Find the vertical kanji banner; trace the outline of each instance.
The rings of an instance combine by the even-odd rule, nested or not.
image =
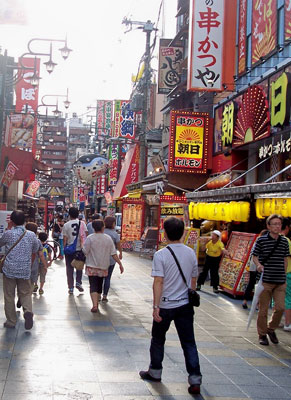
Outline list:
[[[209,113],[193,113],[181,111],[171,111],[170,128],[169,157],[169,172],[176,172],[206,173],[207,169],[208,141],[209,131]]]
[[[291,39],[291,0],[285,0],[285,41],[290,41]]]
[[[112,144],[110,145],[109,154],[108,173],[108,185],[111,186],[115,186],[117,182],[118,175],[119,151],[119,145],[117,144]]]
[[[120,137],[128,139],[135,139],[135,113],[131,110],[130,105],[130,100],[115,100],[115,109],[114,120],[115,124],[114,137]]]
[[[259,61],[261,57],[268,55],[273,49],[274,51],[277,41],[277,2],[268,0],[253,0],[252,5],[252,65]]]
[[[104,130],[104,100],[97,100],[96,119],[97,135],[100,136]]]
[[[22,70],[23,75],[21,80],[16,84],[15,93],[16,91],[16,99],[15,110],[16,112],[32,114],[36,115],[38,104],[38,88],[31,85],[29,78],[34,75],[34,71],[39,77],[40,71],[40,59],[36,58],[20,58],[18,64],[19,68],[27,67],[31,70]],[[36,146],[37,124],[36,117],[34,117],[34,121],[33,130],[31,138],[31,146],[21,146],[31,149],[34,155],[36,150]],[[22,131],[18,131],[16,136],[20,136]],[[26,125],[22,127],[26,130]]]
[[[247,10],[247,0],[240,0],[239,11],[239,20],[238,41],[238,73],[240,74],[244,72],[246,65],[246,32]]]

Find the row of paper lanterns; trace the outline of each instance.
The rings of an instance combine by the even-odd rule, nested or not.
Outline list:
[[[271,215],[272,214],[278,214],[282,216],[283,217],[291,217],[291,198],[261,198],[256,200],[256,214],[257,218],[262,219]]]
[[[246,222],[249,220],[250,210],[250,203],[241,201],[239,202],[231,201],[233,202],[205,203],[204,202],[198,203],[191,202],[189,205],[189,216],[191,220],[195,219],[196,220],[206,219],[209,220],[231,222],[231,221],[240,222]]]

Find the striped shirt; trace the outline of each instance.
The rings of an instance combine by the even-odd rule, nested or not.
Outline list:
[[[284,262],[285,258],[289,256],[289,247],[287,239],[283,236],[280,235],[279,243],[276,248],[269,257],[267,256],[270,254],[276,243],[276,239],[272,238],[269,232],[267,234],[260,237],[257,240],[252,251],[252,255],[257,256],[260,262],[264,267],[263,278],[263,282],[267,283],[278,284],[284,284],[286,281],[286,277],[285,266]],[[265,261],[264,261],[267,257],[269,258]]]

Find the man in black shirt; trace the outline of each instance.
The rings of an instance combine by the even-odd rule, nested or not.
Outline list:
[[[289,255],[289,248],[287,239],[280,235],[282,224],[282,217],[275,213],[267,218],[266,224],[267,224],[268,233],[258,238],[252,252],[253,256],[253,260],[259,272],[264,273],[262,278],[264,289],[259,298],[259,309],[257,321],[257,329],[259,336],[259,343],[262,345],[269,345],[267,334],[272,342],[276,344],[279,342],[274,330],[279,326],[285,307],[286,275],[287,263],[287,259]],[[273,297],[274,305],[272,317],[268,324],[267,320],[269,305]]]

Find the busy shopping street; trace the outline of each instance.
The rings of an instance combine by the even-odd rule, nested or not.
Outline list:
[[[55,261],[49,269],[43,295],[33,294],[34,327],[29,331],[24,331],[24,321],[20,309],[16,329],[10,330],[1,328],[0,372],[2,400],[58,400],[62,399],[83,400],[175,400],[183,400],[193,398],[187,391],[187,377],[183,355],[174,326],[170,327],[167,338],[161,383],[141,381],[138,372],[148,367],[152,317],[152,292],[151,261],[130,253],[124,253],[123,262],[125,272],[121,275],[115,269],[107,302],[101,302],[99,313],[92,315],[87,276],[83,278],[84,293],[67,294],[64,261]],[[248,311],[242,308],[241,301],[223,293],[214,294],[206,281],[201,296],[201,306],[195,309],[195,323],[194,327],[202,374],[201,395],[194,398],[208,400],[277,399],[291,399],[291,333],[278,329],[279,344],[263,347],[258,344],[255,318],[248,331],[246,330]],[[1,312],[1,323],[5,318]]]

